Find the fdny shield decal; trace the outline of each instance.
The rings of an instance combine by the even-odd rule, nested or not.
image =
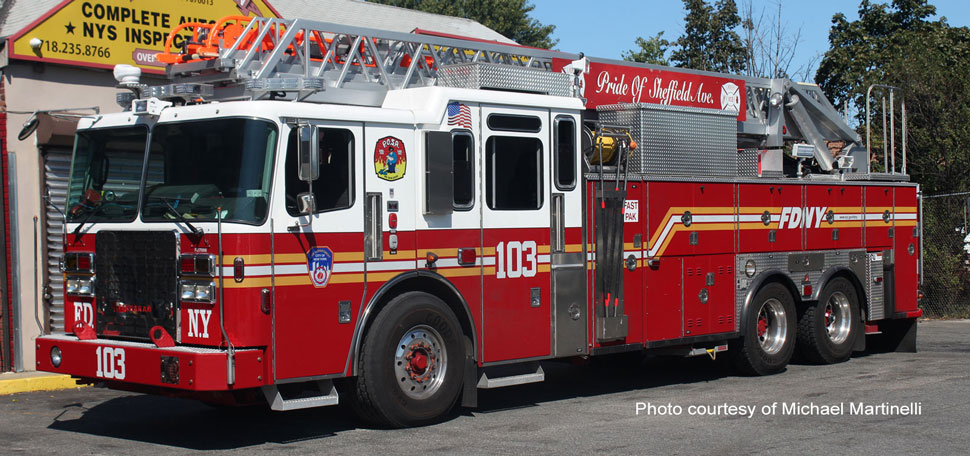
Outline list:
[[[375,171],[379,178],[388,181],[394,181],[400,179],[405,175],[407,160],[404,142],[399,139],[391,136],[387,136],[378,140],[375,149],[374,157]]]
[[[325,287],[328,283],[332,273],[333,261],[333,252],[327,247],[312,248],[307,255],[308,261],[308,269],[312,284],[316,287],[320,288]]]

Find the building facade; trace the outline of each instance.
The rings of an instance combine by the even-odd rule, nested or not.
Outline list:
[[[74,129],[78,118],[123,110],[116,102],[117,84],[111,70],[117,63],[141,67],[145,84],[163,83],[163,66],[154,60],[154,54],[162,50],[170,30],[183,22],[212,22],[229,15],[252,15],[311,19],[401,32],[424,31],[509,43],[513,42],[475,21],[414,11],[356,0],[215,0],[207,2],[160,2],[152,0],[0,0],[0,143],[2,147],[3,197],[0,202],[3,225],[0,241],[6,247],[0,267],[0,372],[33,370],[36,364],[32,341],[42,334],[64,331],[64,311],[63,298],[63,279],[58,265],[64,238],[63,213],[71,162]]]

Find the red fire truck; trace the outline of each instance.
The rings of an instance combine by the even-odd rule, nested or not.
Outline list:
[[[276,411],[351,402],[367,418],[396,427],[438,420],[457,405],[475,406],[477,390],[543,381],[542,361],[659,349],[684,356],[730,354],[741,373],[764,375],[781,372],[795,353],[814,364],[837,363],[878,340],[897,350],[915,350],[920,254],[920,189],[905,174],[905,119],[901,153],[883,145],[885,172],[870,170],[872,146],[851,129],[815,85],[620,62],[423,32],[404,34],[300,20],[230,17],[213,24],[187,24],[172,32],[165,54],[171,84],[144,86],[132,68],[116,68],[126,112],[84,118],[78,127],[65,220],[66,329],[37,339],[38,368],[125,390],[192,397],[215,402],[264,400]],[[881,112],[895,134],[896,89],[876,87],[895,97]]]

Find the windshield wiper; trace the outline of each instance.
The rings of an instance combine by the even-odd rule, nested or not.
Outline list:
[[[150,199],[156,199],[162,202],[168,211],[172,214],[177,217],[179,221],[183,223],[193,234],[193,235],[201,237],[204,233],[199,229],[193,225],[171,204],[167,198],[156,196],[149,196]]]
[[[89,212],[86,215],[84,219],[80,221],[76,228],[72,231],[72,235],[77,235],[85,224],[98,212],[104,207],[104,204],[100,204],[90,208]]]

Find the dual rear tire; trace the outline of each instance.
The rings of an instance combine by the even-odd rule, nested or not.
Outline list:
[[[845,361],[851,356],[859,330],[860,323],[859,299],[855,288],[846,278],[838,277],[828,282],[820,294],[818,301],[803,308],[798,320],[797,343],[799,355],[806,361],[818,364],[831,364]]]
[[[780,372],[786,367],[796,350],[802,359],[819,364],[831,364],[845,361],[850,357],[860,330],[860,315],[858,294],[854,286],[846,278],[838,277],[828,282],[820,294],[817,302],[806,303],[796,311],[794,299],[787,287],[779,283],[767,283],[756,293],[744,318],[741,337],[731,342],[731,351],[734,364],[741,372],[751,375],[768,375]]]

